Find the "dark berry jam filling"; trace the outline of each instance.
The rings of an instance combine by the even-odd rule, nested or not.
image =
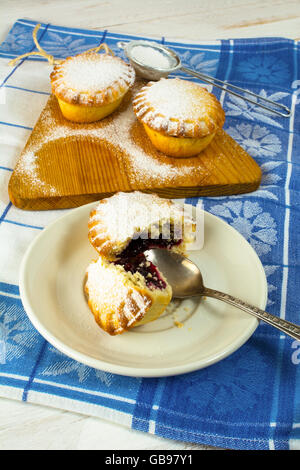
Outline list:
[[[179,246],[183,239],[175,239],[173,226],[171,228],[170,238],[166,239],[160,234],[159,238],[155,239],[147,238],[140,238],[132,239],[124,250],[120,253],[119,258],[114,264],[120,265],[128,272],[134,273],[138,272],[144,277],[147,287],[151,289],[166,289],[166,283],[162,278],[158,270],[154,264],[146,259],[144,252],[153,248],[170,249],[175,246]]]
[[[141,274],[145,279],[147,287],[151,289],[166,289],[166,282],[162,279],[160,274],[156,267],[152,262],[148,261],[143,253],[140,253],[139,255],[132,258],[125,258],[123,257],[115,262],[115,264],[120,265],[126,270],[124,271],[130,272],[133,274],[137,272]]]
[[[172,247],[177,246],[182,242],[182,239],[177,240],[171,239],[163,239],[161,234],[158,239],[141,239],[143,238],[132,239],[128,245],[123,251],[120,255],[121,258],[131,258],[136,256],[146,251],[154,248],[158,248],[171,249]]]

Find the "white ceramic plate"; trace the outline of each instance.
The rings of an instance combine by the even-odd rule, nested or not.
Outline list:
[[[256,318],[215,299],[173,300],[161,318],[147,325],[141,326],[117,336],[110,336],[98,327],[87,305],[83,290],[83,282],[86,266],[98,256],[87,239],[87,225],[89,214],[95,202],[75,209],[48,226],[33,242],[26,252],[21,266],[20,283],[21,298],[25,309],[33,325],[52,345],[67,355],[91,367],[123,375],[149,377],[167,376],[190,372],[210,365],[224,358],[236,350],[252,335],[258,324]],[[189,256],[201,269],[205,283],[209,287],[229,293],[264,309],[267,297],[267,284],[264,270],[254,250],[238,232],[217,217],[205,212],[204,217],[204,246],[202,250],[189,252]],[[182,327],[176,326],[175,321],[183,323]]]

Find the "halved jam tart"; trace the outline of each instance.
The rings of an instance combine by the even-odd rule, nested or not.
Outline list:
[[[91,243],[101,256],[109,260],[113,261],[121,257],[131,257],[152,248],[165,248],[184,253],[186,244],[194,240],[195,225],[191,217],[186,214],[182,205],[176,204],[170,200],[161,198],[154,194],[147,194],[136,191],[129,193],[120,192],[109,198],[101,200],[95,209],[91,212],[88,225],[89,231],[88,236]]]
[[[131,328],[154,320],[162,314],[172,298],[172,290],[165,277],[154,264],[147,259],[145,252],[153,248],[167,249],[184,253],[186,243],[194,240],[194,223],[192,219],[185,216],[183,208],[169,200],[162,199],[155,195],[134,192],[132,193],[119,193],[107,199],[100,201],[96,209],[91,212],[89,223],[89,240],[100,255],[99,260],[88,265],[85,289],[87,294],[89,306],[101,328],[112,335],[119,334]]]

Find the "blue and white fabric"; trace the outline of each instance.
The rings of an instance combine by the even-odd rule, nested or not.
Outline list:
[[[261,324],[246,344],[225,360],[200,371],[170,378],[144,379],[124,377],[92,369],[65,356],[45,341],[33,327],[25,314],[19,295],[18,272],[22,257],[28,245],[49,222],[61,215],[62,211],[30,212],[18,210],[9,202],[7,185],[17,159],[50,93],[49,78],[50,66],[37,55],[18,62],[15,67],[8,67],[8,60],[35,48],[32,33],[36,21],[18,20],[0,47],[0,314],[0,396],[66,409],[109,419],[136,429],[174,439],[236,449],[300,449],[300,344],[265,324]],[[235,39],[196,44],[172,42],[160,37],[157,42],[162,42],[176,50],[185,65],[248,89],[290,107],[293,115],[288,119],[281,119],[257,106],[217,89],[213,90],[226,111],[225,130],[256,159],[263,171],[262,183],[258,191],[245,195],[202,199],[205,209],[220,217],[239,231],[256,250],[265,268],[269,286],[268,311],[293,322],[300,323],[300,111],[299,42],[281,38]],[[116,42],[137,38],[130,35],[65,28],[43,23],[37,36],[44,49],[58,58],[74,55],[105,41],[118,56],[124,56]],[[197,198],[186,200],[195,205]]]

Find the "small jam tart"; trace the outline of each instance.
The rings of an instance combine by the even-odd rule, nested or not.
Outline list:
[[[97,262],[91,263],[87,269],[87,278],[85,286],[89,306],[97,322],[102,329],[112,335],[120,334],[134,326],[142,325],[158,318],[170,302],[172,295],[172,288],[157,267],[146,258],[145,252],[152,248],[157,248],[173,250],[185,253],[185,243],[194,241],[194,235],[195,224],[192,218],[181,206],[152,194],[145,194],[137,191],[129,193],[119,193],[109,198],[101,200],[94,210],[90,213],[89,226],[89,240],[100,256]]]
[[[141,325],[157,319],[164,311],[171,300],[172,294],[172,290],[163,276],[153,264],[147,261],[143,256],[139,260],[135,259],[126,263],[110,263],[100,257],[97,262],[93,262],[88,266],[85,286],[85,290],[90,308],[98,325],[105,331],[111,335],[115,335],[120,334],[133,327]]]
[[[63,116],[72,121],[84,123],[97,121],[112,113],[120,104],[124,96],[128,90],[133,84],[135,79],[135,73],[134,69],[120,58],[106,54],[101,54],[94,52],[87,52],[75,56],[69,57],[60,64],[55,66],[53,71],[50,76],[51,80],[52,92],[57,97]]]
[[[225,120],[225,114],[217,98],[197,83],[179,79],[162,79],[157,82],[150,82],[137,93],[133,102],[133,108],[136,115],[143,125],[145,130],[154,146],[159,150],[167,155],[175,157],[189,157],[199,154],[213,139],[218,129],[222,128]]]
[[[129,193],[120,192],[109,198],[101,200],[95,209],[91,212],[88,224],[89,231],[88,236],[92,245],[103,258],[112,261],[119,259],[130,259],[152,248],[161,248],[170,249],[184,254],[186,244],[195,241],[195,224],[191,217],[184,212],[184,207],[174,203],[170,200],[161,198],[154,194],[147,194],[136,191]]]

